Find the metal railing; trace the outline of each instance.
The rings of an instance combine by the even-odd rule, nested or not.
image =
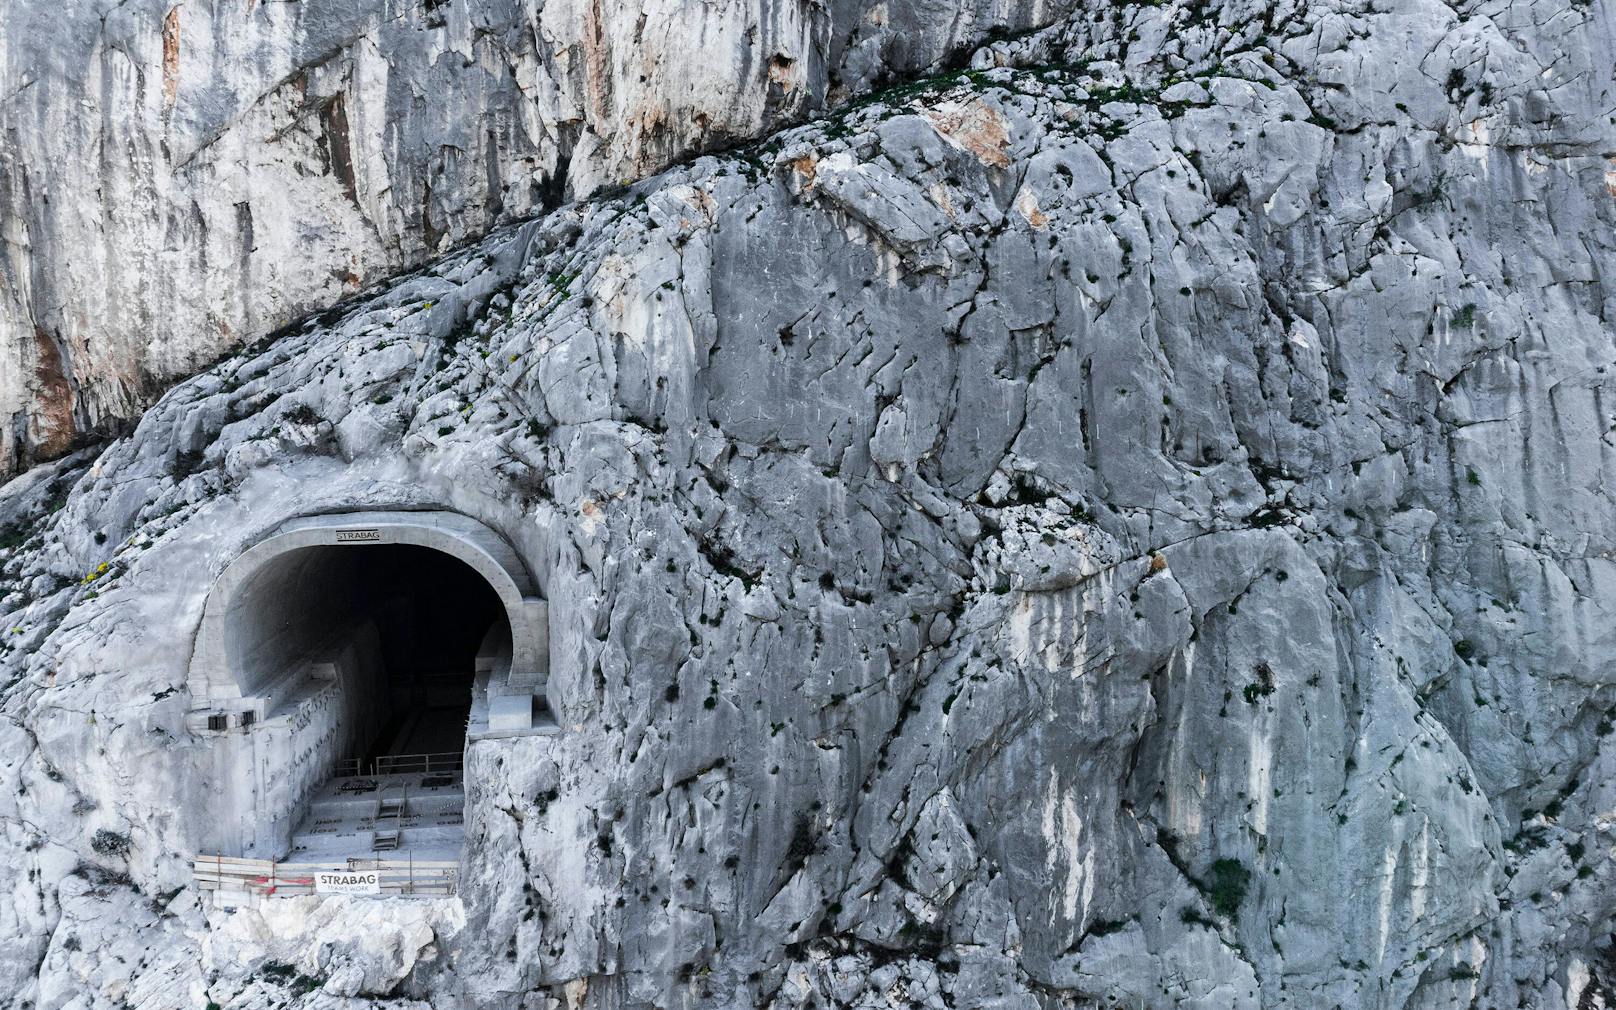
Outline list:
[[[193,861],[193,874],[201,890],[242,892],[260,896],[296,896],[316,893],[315,875],[320,872],[378,872],[381,894],[448,896],[458,892],[459,863],[447,861],[425,861],[408,858],[391,860],[358,858],[321,862],[284,862],[238,858],[218,855],[199,855]]]
[[[464,768],[464,755],[462,751],[428,754],[381,755],[370,759],[345,758],[335,761],[333,772],[336,777],[352,777],[368,775],[405,774],[460,771]]]

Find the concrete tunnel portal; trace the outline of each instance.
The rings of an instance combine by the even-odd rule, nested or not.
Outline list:
[[[379,544],[362,551],[340,546],[310,547],[274,558],[244,588],[226,620],[230,665],[253,674],[260,684],[325,648],[347,654],[337,668],[357,697],[342,732],[338,761],[370,767],[388,755],[455,753],[463,748],[479,651],[493,651],[484,644],[508,639],[509,629],[496,594],[484,579],[462,561],[430,548],[404,544]]]
[[[191,664],[191,730],[212,741],[209,786],[221,810],[202,845],[259,858],[351,858],[400,848],[442,859],[458,852],[464,803],[463,753],[468,741],[554,731],[547,699],[547,609],[517,552],[496,532],[470,518],[450,512],[363,512],[298,518],[285,523],[227,565],[208,597]]]

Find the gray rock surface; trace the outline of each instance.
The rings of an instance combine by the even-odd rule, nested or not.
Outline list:
[[[890,4],[867,0],[658,4],[617,0],[102,0],[57,4],[18,0],[0,14],[0,466],[60,455],[87,431],[115,429],[175,380],[371,283],[573,195],[640,178],[683,156],[752,138],[896,75],[925,69],[999,30],[1046,25],[1074,6],[1069,0],[950,0],[946,3]]]
[[[1610,18],[1600,3],[1114,6],[975,53],[970,71],[906,83],[826,119],[503,231],[365,299],[179,383],[124,440],[19,477],[0,497],[7,547],[0,763],[0,989],[15,1007],[853,1007],[1607,1007],[1614,997],[1616,514],[1608,477],[1616,341],[1606,320],[1613,252]],[[211,906],[190,885],[188,862],[207,802],[206,742],[185,731],[185,664],[209,582],[241,548],[292,515],[417,504],[458,509],[509,536],[548,596],[560,735],[473,745],[465,894],[442,905],[273,903],[256,912]]]

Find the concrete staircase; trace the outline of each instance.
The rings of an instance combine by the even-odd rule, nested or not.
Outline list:
[[[293,834],[292,859],[352,858],[383,852],[399,856],[410,855],[424,859],[457,859],[463,837],[464,788],[461,773],[457,772],[396,774],[332,778],[314,793],[304,820]]]

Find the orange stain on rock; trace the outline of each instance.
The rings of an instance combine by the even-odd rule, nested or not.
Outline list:
[[[810,154],[795,159],[791,164],[792,168],[803,180],[806,188],[812,188],[816,180],[817,172],[817,158]]]
[[[1048,217],[1039,208],[1037,198],[1031,190],[1023,189],[1015,201],[1015,208],[1028,222],[1033,229],[1044,230],[1048,224]]]
[[[1008,126],[1005,117],[994,107],[978,99],[967,102],[948,103],[926,113],[926,117],[941,136],[950,143],[975,155],[986,166],[1004,169],[1010,165]]]
[[[43,460],[64,455],[72,446],[75,429],[73,412],[75,397],[58,341],[43,328],[35,328],[34,405],[37,411],[32,419],[35,450]]]
[[[162,33],[163,39],[163,86],[165,109],[172,109],[176,102],[179,79],[180,39],[180,7],[170,8],[164,20]]]

